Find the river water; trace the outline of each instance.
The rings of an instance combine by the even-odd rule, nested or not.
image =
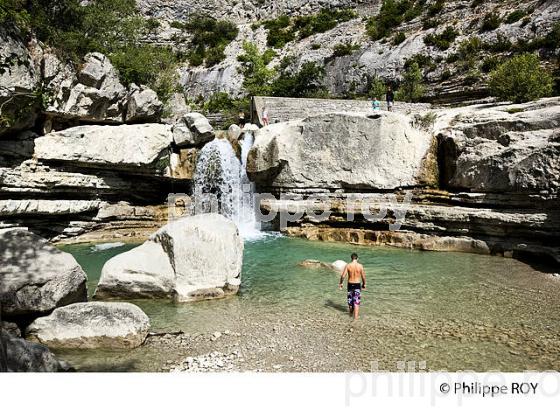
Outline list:
[[[246,242],[240,294],[226,299],[185,304],[162,300],[133,301],[150,316],[153,332],[183,332],[193,336],[193,342],[183,349],[148,344],[132,351],[61,351],[57,353],[81,371],[164,371],[168,364],[191,354],[203,354],[218,348],[227,349],[233,346],[242,351],[246,358],[237,370],[271,370],[274,363],[284,371],[337,371],[400,370],[404,362],[415,363],[428,370],[466,370],[487,371],[560,370],[560,280],[513,259],[458,253],[419,252],[383,247],[356,247],[346,244],[314,242],[278,236],[269,236],[259,240]],[[329,262],[348,258],[352,251],[358,251],[368,277],[368,290],[364,291],[360,320],[354,324],[345,312],[345,292],[337,289],[338,274],[330,269],[301,267],[299,263],[307,258]],[[95,251],[90,245],[63,246],[63,250],[72,253],[88,275],[91,296],[106,260],[133,247],[129,245]],[[237,338],[212,345],[206,337],[217,331],[237,332]]]

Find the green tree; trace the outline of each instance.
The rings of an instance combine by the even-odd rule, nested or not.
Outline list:
[[[396,99],[408,102],[417,102],[424,96],[425,90],[422,73],[417,62],[413,62],[405,71],[400,87],[396,95]]]
[[[322,84],[325,72],[323,67],[314,62],[305,62],[298,72],[292,74],[287,67],[293,62],[292,59],[285,59],[281,65],[281,73],[274,81],[272,85],[272,93],[274,96],[303,98],[308,97],[315,97],[324,94],[326,90]]]
[[[502,100],[511,101],[515,103],[527,102],[551,95],[553,88],[553,79],[550,73],[541,67],[539,59],[535,54],[526,53],[514,57],[499,66],[491,72],[490,77],[489,86],[492,94]]]
[[[370,98],[374,98],[383,99],[386,93],[386,84],[376,75],[371,79],[369,88],[368,95]]]
[[[276,75],[276,69],[267,67],[275,54],[271,49],[261,53],[256,45],[250,42],[244,42],[243,47],[244,53],[238,56],[238,60],[243,63],[239,71],[244,77],[243,86],[247,93],[251,95],[270,95],[272,91],[272,83]]]

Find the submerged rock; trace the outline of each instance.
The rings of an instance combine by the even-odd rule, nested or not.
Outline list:
[[[37,341],[53,348],[75,348],[79,349],[100,348],[134,348],[140,346],[144,341],[148,333],[150,325],[148,316],[138,307],[130,303],[104,302],[89,302],[85,303],[78,303],[56,309],[48,316],[36,319],[26,330],[26,337],[31,340]]]
[[[2,307],[2,312],[5,317],[32,316],[43,315],[58,307],[73,303],[87,300],[86,275],[72,255],[61,251],[52,246],[44,239],[32,233],[22,229],[0,230],[0,287],[0,303]]]
[[[432,138],[427,134],[410,126],[408,117],[401,114],[384,112],[374,119],[361,115],[346,113],[335,113],[313,116],[300,121],[294,121],[270,125],[257,132],[255,143],[249,154],[247,170],[250,178],[263,186],[281,187],[288,189],[315,189],[319,187],[323,189],[333,188],[344,189],[391,189],[404,186],[413,186],[436,180],[435,164],[426,164],[425,159],[429,156],[432,145]]]
[[[243,254],[243,242],[234,223],[221,215],[215,214],[204,214],[180,219],[165,226],[151,236],[149,240],[139,247],[110,259],[104,266],[94,297],[100,299],[116,297],[127,298],[152,297],[170,297],[182,302],[219,298],[236,293],[239,288]]]
[[[332,269],[333,269],[341,273],[343,272],[346,267],[347,263],[346,262],[341,260],[337,260],[331,264]]]

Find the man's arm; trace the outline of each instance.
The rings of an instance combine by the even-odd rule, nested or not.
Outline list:
[[[341,275],[339,283],[339,289],[342,289],[343,285],[344,279],[346,276],[348,272],[348,265],[346,265]]]
[[[365,270],[362,265],[361,272],[362,284],[362,288],[365,289],[366,289],[366,277]]]

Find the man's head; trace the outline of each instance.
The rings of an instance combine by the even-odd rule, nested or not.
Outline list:
[[[352,261],[357,261],[358,259],[358,255],[356,253],[352,253],[351,257]]]

